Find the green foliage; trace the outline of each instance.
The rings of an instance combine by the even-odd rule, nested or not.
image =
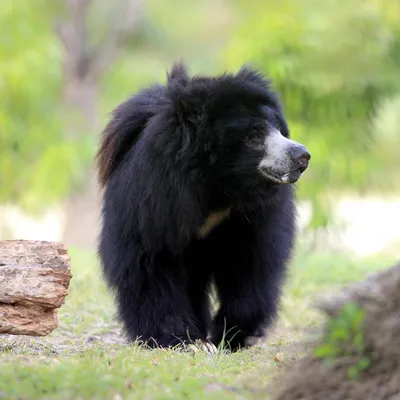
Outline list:
[[[365,316],[365,311],[354,303],[349,303],[343,307],[337,317],[328,319],[326,331],[323,342],[315,349],[314,355],[318,358],[325,360],[330,365],[338,358],[351,355],[358,355],[357,364],[349,366],[347,371],[349,379],[359,379],[360,373],[368,368],[370,364],[370,359],[364,355],[365,349],[365,345],[363,329],[363,323]]]
[[[303,143],[310,149],[312,156],[310,167],[302,179],[305,183],[299,185],[299,197],[312,199],[314,207],[314,217],[312,223],[314,227],[326,225],[329,221],[328,194],[334,189],[352,188],[364,190],[382,182],[382,177],[391,165],[397,162],[394,157],[385,158],[377,147],[383,139],[377,131],[371,128],[371,120],[380,101],[384,98],[400,91],[400,31],[399,27],[400,7],[397,2],[376,0],[324,1],[308,0],[304,1],[284,0],[279,2],[254,0],[249,2],[236,1],[247,11],[241,28],[228,47],[223,59],[230,68],[248,61],[271,76],[283,99],[293,138]],[[377,169],[377,156],[380,160],[379,175]]]
[[[30,210],[39,208],[41,203],[58,199],[68,193],[72,175],[76,173],[81,159],[76,144],[64,141],[60,114],[61,54],[58,41],[52,30],[52,18],[54,9],[45,7],[46,2],[41,0],[37,2],[28,2],[20,1],[0,3],[0,21],[3,32],[0,39],[0,146],[1,150],[0,165],[1,178],[0,193],[0,202],[18,202]]]
[[[54,28],[56,23],[65,20],[65,2],[50,0],[14,0],[0,2],[0,23],[2,30],[0,41],[0,203],[7,202],[19,204],[31,211],[37,211],[65,197],[81,183],[87,174],[88,163],[92,164],[98,136],[84,131],[77,137],[71,138],[65,134],[66,128],[63,119],[63,70],[62,65],[63,49]],[[128,51],[113,63],[100,83],[98,103],[103,125],[108,117],[108,113],[121,101],[144,85],[155,80],[164,80],[166,67],[174,60],[182,56],[182,52],[190,56],[190,64],[199,70],[205,65],[209,70],[213,64],[209,59],[220,45],[215,39],[224,30],[218,19],[224,8],[211,0],[197,1],[190,5],[180,0],[167,2],[151,1],[145,3],[146,11],[137,31],[127,43]],[[111,3],[97,0],[91,2],[86,20],[89,44],[96,48],[106,41],[110,32],[121,17],[122,1]],[[76,116],[71,113],[67,115],[68,122]],[[209,25],[205,36],[204,25]]]
[[[347,371],[347,375],[350,380],[359,380],[362,372],[369,368],[371,362],[369,358],[367,357],[361,357],[356,364],[349,367],[348,367]]]
[[[314,210],[312,225],[317,227],[329,224],[329,195],[331,190],[350,188],[363,189],[398,179],[399,127],[398,113],[400,86],[400,4],[392,0],[306,1],[235,0],[230,2],[172,0],[168,2],[151,0],[146,3],[146,12],[138,33],[128,43],[129,51],[113,64],[101,83],[99,103],[104,123],[113,107],[140,87],[155,80],[164,80],[166,67],[175,59],[182,57],[188,59],[192,72],[215,73],[217,68],[216,52],[223,46],[226,37],[233,38],[222,55],[226,69],[231,70],[247,61],[258,66],[272,77],[283,98],[293,137],[307,145],[313,155],[311,165],[299,184],[299,197],[313,200]],[[67,139],[61,116],[63,73],[61,66],[62,49],[54,30],[55,21],[62,18],[64,3],[51,0],[14,0],[0,2],[0,23],[3,31],[0,40],[0,202],[16,202],[32,210],[61,198],[69,193],[77,179],[83,176],[95,150],[95,136],[83,133],[79,138]],[[92,46],[98,46],[106,40],[111,21],[118,21],[118,7],[99,0],[91,2],[88,24]]]
[[[364,342],[363,338],[362,325],[365,315],[364,311],[354,304],[350,303],[343,308],[337,317],[328,320],[327,325],[327,331],[324,343],[317,348],[315,352],[315,355],[320,358],[329,359],[342,355],[348,343],[352,344],[352,350],[359,352],[363,351],[364,347]]]

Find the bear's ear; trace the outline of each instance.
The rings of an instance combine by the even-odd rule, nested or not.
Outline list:
[[[179,62],[175,62],[169,72],[167,72],[167,80],[168,84],[170,84],[174,82],[184,85],[189,82],[189,76],[188,74],[186,65],[181,61]]]
[[[258,69],[252,68],[246,65],[243,65],[235,77],[245,86],[250,89],[250,93],[251,93],[253,97],[259,97],[263,102],[268,104],[280,111],[282,108],[281,102],[279,96],[274,87],[273,80],[261,73]]]
[[[192,93],[190,86],[190,78],[187,72],[186,66],[181,62],[174,64],[167,76],[168,80],[165,93],[166,97],[170,100],[174,111],[181,122],[195,122],[197,117],[199,108],[197,104],[196,98]]]
[[[267,88],[271,85],[272,81],[269,79],[265,78],[261,72],[257,69],[251,67],[247,65],[243,65],[240,69],[237,74],[237,78],[246,82],[253,84],[258,85],[262,87]]]

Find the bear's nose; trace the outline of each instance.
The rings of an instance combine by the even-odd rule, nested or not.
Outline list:
[[[289,154],[293,162],[299,165],[300,168],[304,170],[308,167],[309,160],[311,159],[311,155],[303,145],[295,145],[297,146],[292,146],[289,151]]]

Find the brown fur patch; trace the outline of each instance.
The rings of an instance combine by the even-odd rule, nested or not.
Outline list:
[[[231,210],[230,208],[226,209],[225,209],[211,213],[207,218],[199,230],[199,236],[203,238],[207,236],[212,230],[224,220],[229,217]]]
[[[104,187],[110,175],[111,168],[115,149],[115,143],[117,135],[115,124],[115,120],[111,120],[108,124],[104,130],[101,141],[99,149],[96,155],[96,163],[98,174],[98,180],[101,186]]]

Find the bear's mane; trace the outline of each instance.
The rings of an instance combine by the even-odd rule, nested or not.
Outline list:
[[[167,81],[165,85],[154,85],[142,90],[138,93],[119,105],[112,113],[111,118],[102,133],[99,149],[96,156],[98,179],[102,188],[106,185],[111,175],[131,148],[135,145],[152,118],[168,109],[176,117],[178,124],[194,124],[200,126],[218,118],[222,109],[233,109],[238,102],[254,102],[269,105],[280,111],[281,106],[279,100],[271,88],[271,81],[266,78],[257,70],[244,65],[235,75],[226,73],[215,77],[194,76],[190,78],[186,66],[182,63],[175,63],[167,74]]]
[[[245,190],[236,182],[224,182],[225,176],[221,175],[219,155],[226,149],[232,149],[229,141],[238,136],[221,134],[220,129],[227,133],[227,125],[235,123],[239,110],[244,110],[244,115],[261,112],[261,106],[269,106],[279,113],[280,105],[269,81],[256,70],[244,66],[235,74],[223,74],[217,77],[189,76],[184,64],[175,64],[168,73],[166,84],[147,87],[121,104],[114,110],[110,121],[104,130],[97,156],[97,165],[100,184],[105,188],[106,200],[103,205],[103,214],[110,210],[119,230],[114,234],[126,242],[137,240],[145,251],[152,253],[167,248],[173,255],[184,248],[199,231],[211,213],[235,207],[245,213],[258,207],[261,203],[278,201],[278,193],[288,189],[274,187],[263,180],[246,180],[245,184],[250,190]]]

